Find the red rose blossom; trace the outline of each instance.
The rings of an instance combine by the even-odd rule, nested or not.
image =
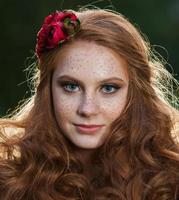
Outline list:
[[[37,39],[36,52],[37,57],[40,58],[41,54],[50,50],[56,47],[61,43],[66,40],[75,33],[76,33],[79,28],[80,22],[76,16],[76,15],[71,12],[63,11],[65,12],[60,12],[56,11],[56,12],[50,15],[45,18],[44,23],[41,28],[37,35]]]

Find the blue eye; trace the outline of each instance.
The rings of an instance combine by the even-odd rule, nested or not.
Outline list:
[[[119,88],[119,86],[111,85],[105,85],[102,87],[106,89],[102,91],[105,91],[103,92],[108,94],[116,92]]]
[[[77,84],[69,83],[64,83],[62,86],[65,90],[69,92],[73,92],[77,91],[78,85]]]
[[[70,82],[63,82],[59,84],[62,86],[61,87],[67,92],[72,92],[70,93],[75,92],[76,92],[80,90],[80,88],[78,84]],[[111,94],[116,92],[120,87],[117,85],[107,84],[102,86],[103,93],[107,94]]]

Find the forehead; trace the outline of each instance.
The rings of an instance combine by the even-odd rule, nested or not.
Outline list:
[[[99,45],[94,42],[80,40],[72,43],[73,44],[68,45],[63,49],[62,53],[57,56],[56,68],[55,70],[56,74],[64,75],[65,74],[72,75],[76,77],[80,77],[80,75],[86,75],[89,77],[88,78],[92,76],[94,79],[95,77],[102,78],[107,78],[110,76],[116,76],[120,75],[120,77],[126,79],[128,75],[127,70],[127,65],[124,59],[123,59],[116,53],[110,49],[106,47]]]

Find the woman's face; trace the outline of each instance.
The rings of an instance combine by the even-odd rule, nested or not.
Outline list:
[[[93,42],[79,40],[74,42],[69,46],[64,48],[64,52],[63,56],[58,55],[57,60],[57,65],[53,74],[52,81],[52,93],[55,115],[59,126],[63,133],[72,143],[78,147],[88,149],[94,149],[100,147],[104,142],[110,132],[110,126],[120,115],[125,105],[127,96],[129,80],[127,70],[127,65],[125,61],[111,50],[103,46],[101,46]],[[100,127],[86,128],[78,126],[79,124],[88,125],[101,125]]]

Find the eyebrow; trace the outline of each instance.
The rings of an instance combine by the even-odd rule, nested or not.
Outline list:
[[[58,80],[69,79],[73,81],[77,82],[83,85],[83,82],[75,78],[68,75],[63,75],[61,76],[60,76],[57,78]],[[101,83],[105,83],[109,81],[120,81],[118,82],[122,83],[126,82],[122,79],[117,77],[109,77],[111,78],[104,79],[98,82]]]

